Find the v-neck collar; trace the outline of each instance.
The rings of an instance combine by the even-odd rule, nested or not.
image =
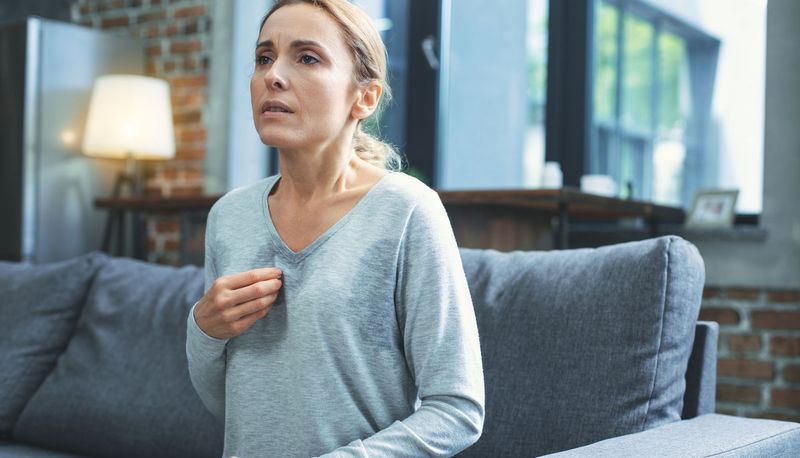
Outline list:
[[[375,183],[359,201],[342,217],[319,236],[312,242],[298,252],[293,251],[280,236],[273,222],[269,208],[268,196],[280,178],[282,174],[277,174],[272,177],[265,180],[265,186],[259,202],[267,229],[271,240],[276,249],[286,256],[286,258],[295,261],[300,261],[321,245],[343,226],[354,216],[365,203],[376,196],[380,187],[386,182],[391,175],[402,172],[387,171],[389,172]]]

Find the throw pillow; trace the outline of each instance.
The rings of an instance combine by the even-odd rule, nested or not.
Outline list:
[[[24,406],[56,364],[57,358],[64,350],[74,331],[75,326],[91,282],[98,268],[106,259],[106,255],[98,251],[64,261],[36,264],[2,261],[0,265],[0,314],[3,324],[0,340],[0,421],[0,438],[9,439],[13,426]]]
[[[14,438],[36,445],[82,455],[126,457],[220,457],[223,448],[224,428],[205,408],[190,382],[185,351],[187,317],[191,307],[203,294],[203,269],[190,265],[179,268],[124,258],[112,258],[97,275],[77,325],[75,335],[53,371],[25,407],[14,430]]]

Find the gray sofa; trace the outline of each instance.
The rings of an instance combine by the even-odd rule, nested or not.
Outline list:
[[[467,457],[572,456],[799,456],[800,424],[714,414],[717,324],[697,321],[704,277],[703,262],[694,246],[679,237],[668,236],[599,248],[542,252],[460,249],[478,320],[486,383],[486,418],[481,440],[458,455]],[[3,325],[0,337],[0,457],[219,457],[222,450],[223,427],[204,407],[191,386],[185,356],[186,315],[203,291],[203,269],[193,266],[174,268],[94,252],[65,261],[34,266],[0,261],[0,315]]]

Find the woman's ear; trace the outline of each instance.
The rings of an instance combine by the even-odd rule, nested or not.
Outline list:
[[[364,119],[370,116],[377,108],[382,91],[382,85],[374,79],[365,86],[359,89],[358,93],[358,97],[352,108],[351,113],[355,119]]]

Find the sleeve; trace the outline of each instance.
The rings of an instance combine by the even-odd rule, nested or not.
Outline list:
[[[416,457],[453,456],[476,442],[482,433],[485,412],[484,380],[479,338],[474,310],[460,255],[449,219],[437,193],[429,188],[409,216],[398,256],[398,276],[395,302],[407,363],[416,384],[421,405],[413,414],[366,438],[357,440],[322,456],[326,458],[341,457]]]
[[[228,339],[218,339],[208,335],[199,327],[195,319],[194,312],[198,302],[191,307],[187,320],[187,330],[186,353],[190,378],[195,390],[208,410],[220,420],[224,420],[225,401],[226,346]],[[215,213],[212,208],[207,218],[205,238],[204,293],[208,291],[217,277],[213,254],[215,229]]]

